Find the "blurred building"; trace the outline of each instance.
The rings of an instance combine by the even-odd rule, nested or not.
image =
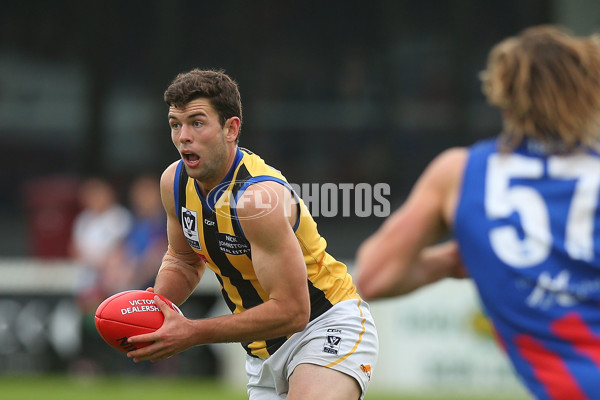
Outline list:
[[[33,223],[28,221],[56,197],[49,188],[33,193],[23,186],[33,180],[74,178],[92,174],[110,175],[119,184],[141,172],[159,173],[178,156],[171,144],[162,93],[176,73],[196,67],[224,69],[239,82],[244,104],[244,121],[240,145],[257,151],[295,183],[388,183],[392,189],[389,198],[394,208],[403,198],[421,169],[441,149],[495,134],[500,128],[500,117],[484,103],[477,78],[491,45],[529,25],[562,22],[578,32],[589,33],[600,22],[600,6],[596,0],[467,0],[306,1],[302,2],[151,0],[143,2],[82,2],[59,0],[51,2],[27,1],[1,3],[0,10],[0,255],[13,256],[37,255],[31,246]],[[335,254],[352,258],[357,244],[382,221],[376,217],[317,218]]]

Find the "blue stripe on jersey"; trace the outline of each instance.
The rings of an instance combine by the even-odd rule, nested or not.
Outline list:
[[[180,212],[181,208],[180,203],[180,180],[181,170],[183,166],[183,161],[181,160],[177,165],[173,184],[174,194],[174,198],[175,214],[177,215],[178,221],[181,221],[181,217]]]

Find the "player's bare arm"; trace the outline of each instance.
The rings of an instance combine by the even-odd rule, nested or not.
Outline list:
[[[292,227],[299,217],[297,205],[289,189],[277,182],[264,182],[259,185],[251,185],[240,200],[248,203],[250,207],[238,207],[238,213],[243,231],[251,245],[254,270],[261,285],[269,296],[269,300],[257,308],[262,307],[255,315],[257,325],[253,327],[254,321],[248,320],[249,325],[243,329],[252,331],[261,326],[262,332],[255,338],[277,337],[291,334],[304,329],[309,320],[310,306],[306,266],[303,254]],[[247,217],[257,214],[256,206],[263,207],[264,204],[269,204],[273,211],[257,219]]]
[[[362,296],[367,300],[380,297],[388,297],[410,292],[424,285],[449,276],[462,277],[464,273],[456,244],[452,241],[445,243],[433,244],[449,232],[457,202],[457,193],[467,155],[466,149],[454,148],[444,152],[431,163],[417,182],[405,203],[360,248],[357,255],[357,285]]]
[[[154,341],[152,345],[129,353],[128,357],[133,357],[135,362],[147,360],[154,361],[166,358],[193,346],[211,343],[252,341],[268,339],[292,334],[303,329],[309,321],[310,307],[304,258],[293,231],[291,222],[297,218],[296,204],[291,201],[282,201],[292,195],[288,189],[277,183],[269,183],[251,186],[237,202],[244,205],[237,209],[243,231],[251,245],[253,263],[258,279],[270,298],[266,302],[241,313],[202,320],[189,320],[175,313],[171,313],[167,305],[157,300],[157,303],[165,314],[165,321],[162,327],[154,333],[140,335],[130,339],[131,343]],[[257,218],[250,218],[264,211],[265,206],[271,207],[272,211]]]
[[[166,297],[178,305],[182,304],[191,294],[199,282],[205,270],[205,265],[203,261],[188,244],[176,215],[174,200],[173,184],[177,162],[169,166],[162,175],[160,184],[162,201],[167,215],[167,232],[169,244],[168,249],[163,259],[155,282],[154,291]]]
[[[267,301],[242,313],[215,318],[201,328],[200,343],[229,342],[241,342],[270,339],[292,334],[303,329],[308,322],[310,313],[310,302],[308,292],[306,266],[301,250],[292,228],[292,223],[297,217],[296,204],[291,201],[284,201],[291,196],[290,191],[279,183],[271,182],[264,182],[259,185],[251,185],[237,201],[237,212],[243,232],[251,246],[253,267],[260,283],[268,295]],[[273,210],[264,214],[265,209]]]

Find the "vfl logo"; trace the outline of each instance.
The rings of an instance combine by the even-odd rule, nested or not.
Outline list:
[[[190,210],[182,206],[181,211],[181,222],[184,234],[188,242],[193,249],[201,250],[199,239],[198,229],[197,222],[197,215],[196,211]]]
[[[183,217],[184,229],[188,231],[192,231],[195,230],[196,222],[196,213],[186,209],[183,213]]]
[[[341,341],[341,337],[337,336],[330,335],[326,335],[326,340],[324,344],[323,351],[324,352],[337,355],[339,351]]]

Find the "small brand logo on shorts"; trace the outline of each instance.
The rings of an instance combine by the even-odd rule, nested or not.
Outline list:
[[[369,364],[365,365],[366,364],[361,364],[360,368],[362,372],[366,375],[369,381],[370,381],[371,377],[371,367]]]
[[[332,335],[327,335],[326,338],[323,349],[324,352],[337,355],[338,353],[341,341],[341,337]]]

